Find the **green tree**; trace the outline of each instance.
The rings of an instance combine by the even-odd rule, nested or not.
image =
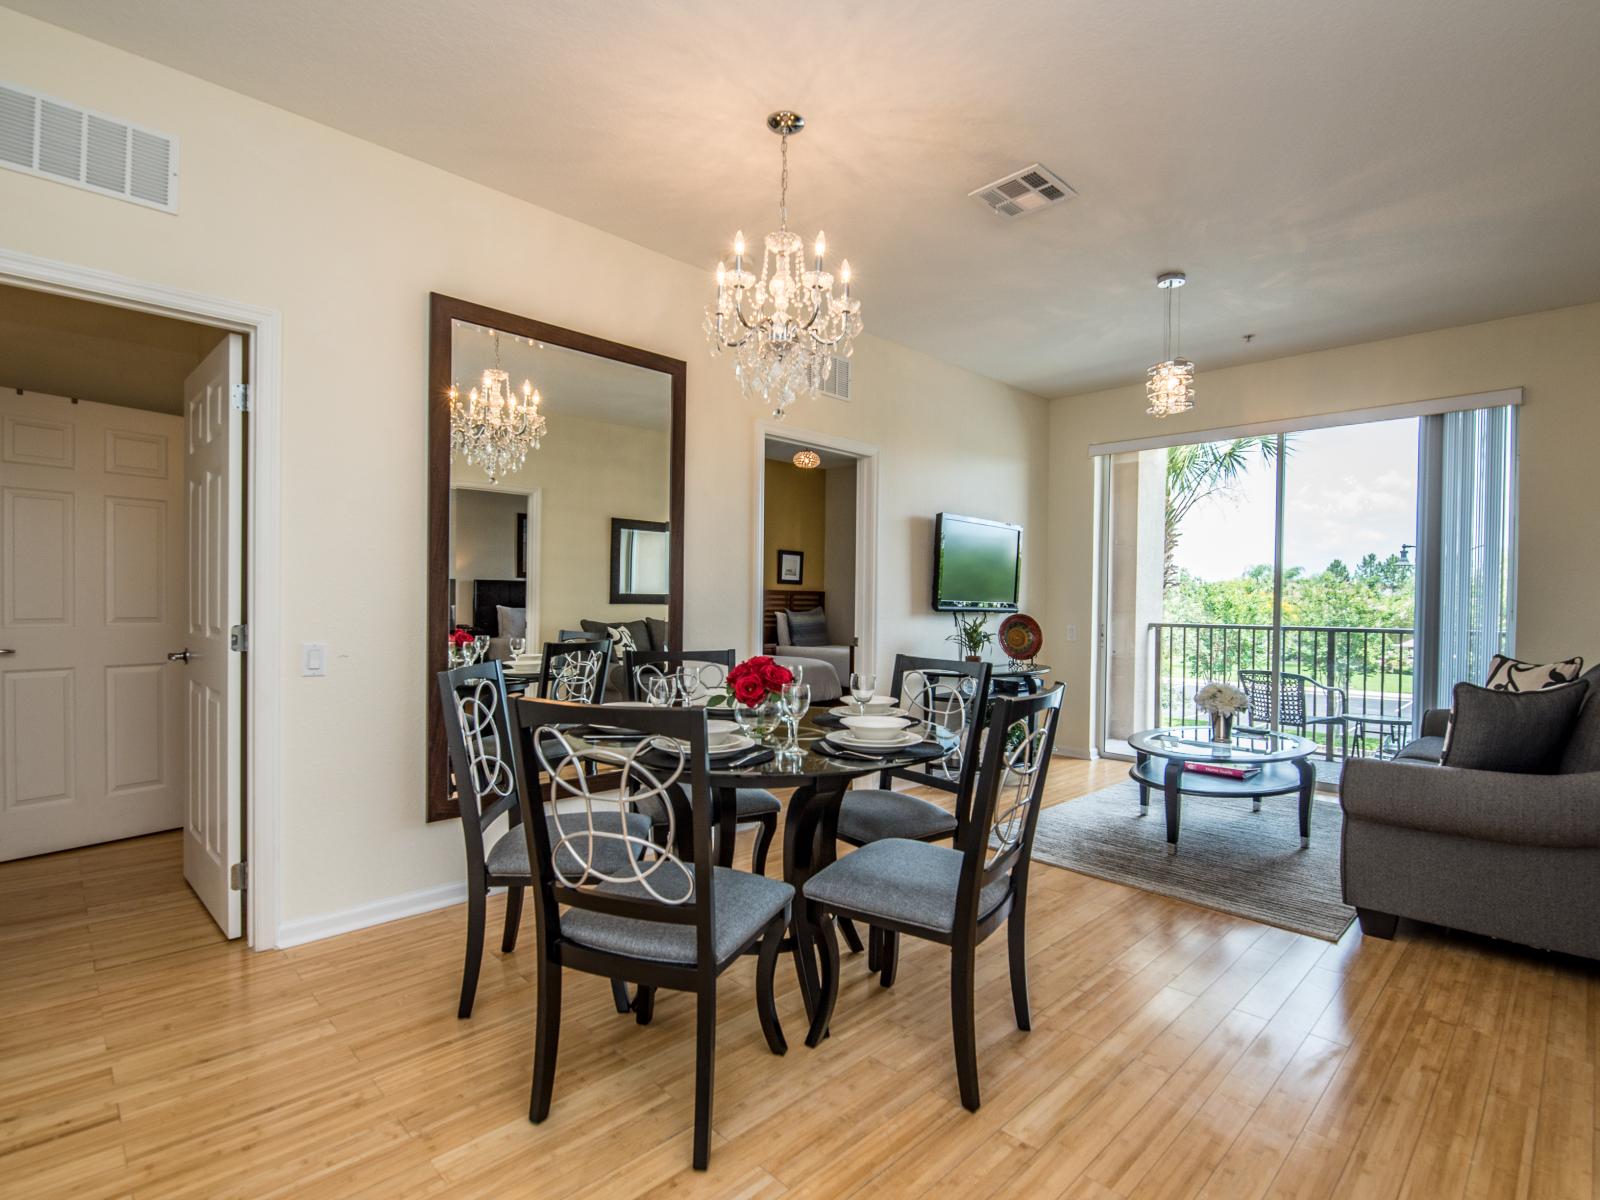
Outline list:
[[[1168,448],[1166,467],[1164,549],[1164,586],[1169,589],[1177,583],[1179,576],[1174,554],[1182,534],[1182,521],[1196,505],[1207,498],[1232,492],[1256,459],[1267,465],[1276,460],[1277,436],[1257,436],[1218,442],[1188,444]]]

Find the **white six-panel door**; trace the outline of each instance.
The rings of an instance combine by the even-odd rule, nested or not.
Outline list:
[[[0,391],[0,652],[0,861],[181,826],[184,785],[183,675],[166,661],[168,652],[182,645],[186,616],[184,536],[184,446],[182,418],[48,395]]]
[[[228,938],[241,934],[241,893],[230,878],[231,869],[241,861],[241,653],[229,647],[231,627],[240,622],[242,607],[241,545],[242,541],[242,414],[233,411],[232,389],[242,381],[243,344],[240,335],[228,335],[185,382],[185,477],[187,492],[187,625],[184,636],[188,659],[183,663],[187,741],[184,876]]]

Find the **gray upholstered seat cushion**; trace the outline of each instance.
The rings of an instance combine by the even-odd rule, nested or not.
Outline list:
[[[582,946],[643,959],[685,965],[696,964],[695,926],[627,918],[571,907],[561,917],[562,937]],[[733,955],[778,913],[785,912],[795,892],[788,883],[719,866],[713,869],[714,925],[713,951],[719,963]],[[664,895],[674,896],[673,880],[683,881],[682,873],[668,863],[651,880]],[[639,884],[605,884],[598,890],[623,895],[648,896]]]
[[[876,789],[859,789],[847,792],[840,806],[838,832],[847,841],[861,845],[887,838],[905,838],[919,840],[953,834],[957,824],[955,816],[947,810],[928,800],[902,792]]]
[[[776,814],[782,811],[781,802],[769,791],[757,788],[737,788],[736,793],[736,811],[739,818],[743,819],[766,814]]]
[[[1411,760],[1435,763],[1440,762],[1444,743],[1444,736],[1422,736],[1407,745],[1395,755],[1396,759]]]
[[[806,881],[801,888],[806,898],[820,903],[946,933],[953,928],[958,887],[963,855],[952,848],[898,838],[877,841],[847,854]],[[983,889],[979,903],[980,920],[1004,900],[1010,879],[1002,876]]]
[[[519,825],[509,830],[498,839],[487,855],[487,864],[491,875],[529,878],[529,862],[525,830]],[[588,857],[586,817],[579,813],[562,815],[562,830],[558,831],[554,817],[547,816],[546,821],[552,846],[556,845],[564,833],[573,839],[559,854],[563,871],[571,877],[583,870],[578,857]],[[601,839],[595,850],[593,866],[604,873],[613,874],[624,864],[627,848],[620,841]],[[629,812],[627,823],[628,832],[635,837],[649,839],[652,827],[649,817],[643,813]],[[620,826],[615,814],[596,813],[595,828],[601,832],[619,832]]]

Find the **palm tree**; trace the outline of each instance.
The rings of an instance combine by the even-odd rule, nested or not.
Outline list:
[[[1175,553],[1181,534],[1181,522],[1195,505],[1212,496],[1232,492],[1249,468],[1252,459],[1258,456],[1263,464],[1271,464],[1276,458],[1278,443],[1277,435],[1240,438],[1227,441],[1187,444],[1170,447],[1167,452],[1165,502],[1164,549],[1164,587],[1171,588],[1177,581]]]

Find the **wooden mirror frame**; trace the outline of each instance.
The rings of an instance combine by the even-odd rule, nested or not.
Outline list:
[[[669,555],[668,633],[671,645],[680,645],[684,611],[684,510],[686,434],[686,362],[434,292],[430,297],[430,329],[427,410],[428,595],[426,609],[426,814],[429,821],[455,818],[460,814],[449,789],[449,759],[436,676],[447,667],[449,550],[450,432],[448,391],[452,382],[452,322],[464,321],[568,349],[667,374],[671,384],[671,424],[669,444],[669,523],[672,534]]]

